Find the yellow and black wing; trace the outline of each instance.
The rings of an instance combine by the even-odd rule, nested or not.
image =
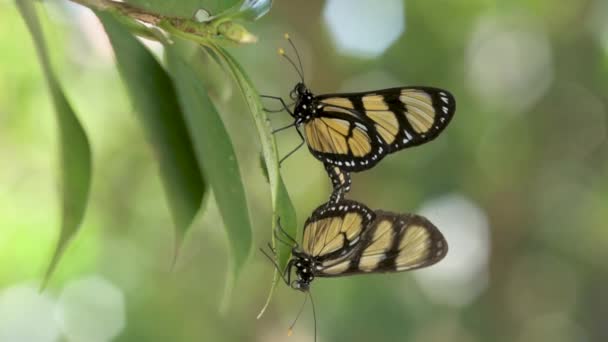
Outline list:
[[[369,228],[375,217],[374,212],[362,204],[354,201],[344,200],[337,203],[324,204],[317,208],[305,223],[301,248],[304,253],[310,256],[318,262],[321,267],[324,260],[336,260],[347,256],[360,244],[364,231]],[[331,272],[331,268],[326,271]]]
[[[400,87],[369,92],[321,95],[314,98],[313,108],[308,108],[311,118],[304,122],[304,135],[310,151],[317,159],[346,171],[359,171],[369,169],[379,162],[385,155],[409,147],[419,145],[434,139],[445,129],[455,113],[455,99],[448,91],[431,87]]]
[[[446,255],[448,248],[446,240],[438,229],[424,217],[412,214],[399,214],[382,211],[371,212],[366,207],[364,213],[371,221],[357,220],[353,221],[353,213],[352,209],[339,210],[340,204],[325,209],[325,217],[316,219],[313,214],[304,229],[304,251],[312,256],[316,262],[315,275],[321,277],[332,277],[356,274],[405,271],[429,266],[439,261]],[[342,207],[355,208],[364,207],[355,201],[343,201]],[[346,221],[346,229],[341,229]],[[327,216],[328,212],[336,214]]]
[[[387,152],[383,142],[373,126],[369,124],[365,118],[359,116],[357,112],[350,108],[340,107],[326,103],[318,103],[315,115],[304,123],[303,133],[309,149],[314,156],[325,163],[350,171],[366,170],[376,164]]]

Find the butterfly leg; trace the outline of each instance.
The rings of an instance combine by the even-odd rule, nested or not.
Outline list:
[[[352,182],[351,177],[349,172],[341,170],[339,167],[327,163],[323,163],[327,172],[332,183],[333,189],[330,199],[329,203],[337,203],[343,199],[345,194],[350,191],[351,186]]]
[[[284,130],[295,126],[295,123],[292,123],[292,124],[276,129],[272,131],[272,134],[274,134]]]
[[[301,139],[301,141],[296,148],[295,148],[288,153],[283,157],[281,158],[279,162],[279,166],[281,166],[284,161],[294,153],[302,147],[305,142],[305,140],[303,136],[298,127],[299,126],[295,126],[298,133]]]
[[[264,249],[260,248],[260,251],[268,258],[280,275],[283,281],[288,285],[289,285],[291,280],[290,278],[292,265],[293,265],[293,260],[290,260],[285,269],[286,270],[281,270],[281,269],[275,259],[270,256]]]
[[[293,243],[289,241],[285,241],[279,234],[278,231],[275,230],[273,234],[274,234],[275,239],[281,243],[288,246],[293,247],[294,244]]]
[[[263,108],[264,111],[268,113],[275,113],[284,112],[285,110],[284,108],[278,109],[273,109]],[[287,105],[290,106],[294,104],[292,103],[290,104]]]
[[[268,248],[272,253],[276,258],[277,252],[275,248],[274,248],[270,242],[267,243]]]
[[[284,235],[292,242],[295,247],[299,246],[298,245],[297,241],[286,231],[283,229],[280,221],[280,217],[279,217],[277,222],[277,226],[280,232]]]
[[[264,108],[265,111],[272,113],[278,112],[282,112],[284,110],[288,112],[289,114],[293,116],[293,112],[289,109],[289,106],[293,105],[293,103],[287,104],[285,102],[281,97],[265,95],[260,95],[260,97],[265,98],[267,98],[280,101],[283,107],[283,109],[279,110],[271,110]]]

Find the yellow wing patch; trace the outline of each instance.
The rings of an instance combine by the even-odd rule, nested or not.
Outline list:
[[[424,91],[412,89],[402,90],[402,91],[399,97],[400,101],[405,104],[407,110],[405,113],[407,119],[416,133],[423,134],[429,131],[433,126],[436,114],[432,103],[432,99],[430,95]]]
[[[343,120],[335,119],[322,118],[320,119],[314,119],[305,124],[305,129],[304,131],[307,143],[312,149],[320,152],[338,154],[348,154],[348,148],[345,135],[342,132],[348,132],[348,122]]]
[[[378,224],[373,236],[372,241],[373,241],[363,252],[362,256],[363,256],[387,252],[391,246],[393,241],[394,235],[393,225],[392,221],[387,220],[383,220]]]
[[[325,118],[315,118],[304,124],[304,130],[305,138],[310,148],[316,151],[329,154],[348,155],[350,151],[354,157],[363,157],[371,153],[372,146],[371,139],[366,131],[357,126],[352,129],[351,137],[348,135],[352,125],[348,121],[337,118]]]
[[[404,270],[421,265],[429,259],[430,255],[432,240],[429,232],[427,228],[422,226],[415,225],[407,228],[403,237],[400,243],[399,254],[395,261],[396,269],[399,270]]]
[[[332,98],[327,98],[320,100],[320,102],[325,104],[343,108],[354,109],[354,106],[352,102],[348,98],[342,97],[330,97]]]
[[[332,106],[324,106],[323,109],[323,111],[330,112],[332,112],[344,114],[348,116],[352,116],[353,117],[358,118],[354,111],[352,109],[348,109],[340,107]]]
[[[363,228],[362,223],[363,218],[359,212],[350,212],[342,217],[330,217],[317,220],[310,223],[304,228],[303,245],[304,252],[314,256],[321,256],[333,252],[342,248],[350,241],[354,241],[361,232]]]
[[[373,235],[372,242],[362,253],[358,266],[361,271],[366,272],[370,272],[376,269],[381,261],[385,259],[386,254],[391,247],[393,242],[394,236],[393,223],[388,220],[382,220],[378,225]]]
[[[349,131],[350,125],[348,121],[334,118],[328,119],[330,118],[321,118],[320,120],[331,129],[332,129],[337,132],[344,136],[347,136]]]
[[[326,262],[327,266],[323,268],[323,272],[324,274],[333,275],[338,275],[343,273],[348,269],[350,265],[350,261],[349,260],[345,260],[338,263],[335,263],[335,261],[330,262]]]
[[[390,111],[381,110],[383,111],[371,111],[366,113],[367,116],[374,121],[376,130],[381,136],[386,143],[391,144],[393,143],[399,131],[399,124],[397,119],[394,113]]]
[[[365,131],[361,130],[360,128],[356,127],[352,133],[352,137],[349,138],[348,142],[350,149],[354,156],[359,157],[363,157],[371,152],[371,143],[370,138]]]
[[[388,104],[384,101],[384,96],[380,95],[366,95],[368,96],[363,96],[361,100],[366,111],[386,110],[390,109],[389,108]]]

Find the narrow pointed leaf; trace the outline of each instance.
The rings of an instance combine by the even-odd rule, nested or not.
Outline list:
[[[204,75],[200,49],[194,50],[184,42],[176,39],[175,44],[166,47],[166,52],[168,67],[174,81],[194,146],[195,152],[206,179],[213,190],[216,201],[225,226],[231,248],[233,276],[229,277],[231,282],[236,281],[240,271],[250,252],[252,241],[252,229],[244,187],[233,145],[219,114],[210,99],[203,79]],[[227,287],[232,288],[234,284],[230,283]]]
[[[278,222],[280,217],[280,223],[283,229],[292,236],[296,236],[297,226],[295,211],[279,171],[278,152],[275,139],[268,123],[269,121],[260,101],[259,95],[252,82],[237,61],[226,51],[221,47],[211,43],[210,47],[226,65],[240,89],[251,111],[261,143],[265,163],[271,189],[271,197],[273,210],[272,221],[271,238],[274,246],[278,253],[278,261],[281,268],[284,268],[290,256],[291,252],[290,248],[283,244],[277,244],[272,233],[277,227]],[[275,270],[275,275],[267,301],[260,315],[263,313],[271,298],[279,278],[278,274]]]
[[[131,101],[158,160],[160,174],[176,230],[178,246],[200,207],[205,191],[205,185],[188,132],[172,81],[166,72],[149,51],[108,13],[97,13],[107,33],[114,50],[119,71],[126,86]]]
[[[62,220],[59,239],[42,283],[42,288],[44,288],[57,265],[68,244],[77,232],[83,219],[87,205],[91,181],[91,152],[89,142],[85,132],[69,102],[64,94],[59,82],[53,71],[40,25],[36,13],[33,1],[17,0],[17,5],[30,31],[41,62],[43,71],[48,83],[54,105],[59,130],[61,171]]]

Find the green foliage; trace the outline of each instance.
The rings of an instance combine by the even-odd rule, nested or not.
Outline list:
[[[235,4],[230,1],[218,1],[216,8],[220,14],[213,16],[209,23],[196,23],[186,17],[174,17],[184,13],[185,8],[197,8],[193,2],[172,3],[149,1],[130,1],[134,5],[142,5],[142,9],[135,7],[125,7],[119,3],[87,1],[77,1],[94,8],[102,23],[115,53],[117,66],[138,119],[157,159],[159,172],[176,231],[176,256],[182,241],[200,208],[206,193],[212,190],[227,233],[230,246],[232,269],[228,288],[232,288],[250,252],[252,243],[252,226],[249,216],[249,207],[234,147],[218,111],[209,96],[205,79],[213,77],[206,74],[204,60],[214,61],[223,65],[236,82],[251,112],[262,147],[263,161],[270,187],[273,229],[280,220],[285,229],[295,235],[296,227],[295,211],[279,172],[277,147],[254,85],[238,62],[219,44],[227,38],[235,42],[250,42],[252,35],[232,19],[254,20],[268,12],[272,1],[245,1]],[[39,28],[34,26],[34,32],[57,107],[62,136],[64,162],[68,162],[64,179],[65,194],[64,226],[56,255],[49,270],[49,274],[69,239],[76,230],[84,212],[90,179],[90,154],[86,136],[76,120],[52,73],[41,44]],[[133,34],[156,40],[166,45],[167,71]],[[281,265],[285,265],[290,255],[289,247],[277,246],[271,234]],[[139,23],[143,15],[157,23],[160,27],[148,27]],[[21,5],[27,20],[32,4]],[[73,210],[74,200],[78,200],[77,210]],[[73,138],[70,145],[64,137]],[[278,278],[275,273],[273,289]],[[81,140],[85,142],[78,144],[72,142]],[[201,44],[209,49],[203,50]]]
[[[67,0],[48,2],[24,1],[19,6],[36,7],[52,61],[55,93],[47,86],[28,33],[13,2],[0,1],[0,204],[0,334],[12,341],[32,341],[31,334],[56,334],[43,340],[69,341],[313,341],[314,326],[308,301],[290,339],[285,335],[304,298],[281,283],[263,320],[254,319],[266,297],[273,268],[257,250],[271,238],[272,205],[291,204],[273,200],[283,195],[270,192],[277,179],[272,148],[262,149],[275,143],[264,127],[265,112],[249,113],[249,102],[232,73],[246,73],[258,92],[285,97],[298,79],[292,67],[275,54],[277,47],[289,47],[280,37],[285,30],[291,34],[303,60],[307,84],[315,94],[378,89],[402,85],[431,85],[451,90],[458,102],[457,114],[444,133],[431,143],[390,155],[372,170],[353,175],[353,188],[348,197],[366,203],[370,208],[426,215],[446,236],[450,250],[445,260],[428,270],[407,273],[316,279],[313,286],[319,341],[606,341],[605,321],[608,245],[608,125],[608,51],[607,2],[600,0],[563,2],[556,6],[554,1],[403,1],[404,31],[376,58],[341,50],[346,37],[370,46],[369,36],[392,29],[375,12],[380,2],[342,2],[345,11],[328,15],[326,2],[275,1],[270,13],[254,24],[231,19],[258,37],[256,45],[243,45],[220,36],[189,34],[139,22],[121,13],[114,16],[134,35],[152,38],[166,46],[186,40],[206,47],[193,53],[177,51],[205,90],[201,104],[213,101],[195,118],[190,117],[171,55],[157,59],[169,76],[197,165],[202,171],[208,195],[182,245],[179,262],[169,271],[174,233],[157,161],[117,72],[105,36],[87,10],[74,10]],[[89,170],[77,154],[62,155],[63,133],[52,100],[60,86],[87,132],[94,155],[92,186],[89,193],[84,221],[65,251],[48,285],[52,289],[39,295],[30,283],[44,272],[60,232],[61,205],[71,184],[56,186],[60,169]],[[205,154],[201,165],[199,157],[206,127],[192,127],[190,122],[214,120],[214,107],[231,138],[253,230],[242,234],[227,225],[216,189]],[[299,226],[327,196],[330,188],[321,163],[303,149],[284,162],[280,173],[298,210]],[[238,6],[237,2],[140,0],[131,4],[187,19],[201,6],[215,16]],[[116,311],[92,310],[88,303],[110,304],[100,287],[83,288],[67,307],[68,291],[92,275],[122,299],[122,321]],[[249,255],[235,285],[228,313],[221,315],[218,310],[228,268]],[[294,130],[276,134],[280,156],[300,142]],[[347,29],[339,35],[327,28],[348,18],[366,32]],[[228,68],[226,58],[208,48],[210,40],[232,56],[242,68]],[[285,113],[267,114],[275,129],[291,121]],[[122,324],[118,337],[99,334],[112,322]],[[66,316],[84,319],[73,331],[65,322]],[[69,149],[86,148],[71,137]],[[246,246],[240,235],[253,237],[254,245]],[[278,104],[264,100],[263,105],[277,109]],[[282,218],[284,229],[295,229]],[[259,167],[260,154],[267,178]],[[237,247],[245,256],[234,255]]]
[[[212,44],[211,48],[216,53],[220,60],[224,61],[228,69],[232,74],[243,94],[251,112],[253,113],[256,126],[262,145],[262,149],[269,181],[271,193],[273,210],[273,221],[272,225],[273,231],[278,227],[279,221],[284,230],[292,236],[296,235],[297,226],[295,211],[290,199],[284,183],[279,172],[278,153],[275,139],[268,124],[268,120],[266,114],[260,101],[259,95],[252,82],[242,68],[234,58],[218,45]],[[288,261],[291,251],[287,245],[278,243],[272,234],[272,243],[278,255],[279,266],[283,269]],[[259,315],[263,314],[268,305],[279,278],[278,270],[275,270],[274,278],[267,301]]]
[[[51,65],[43,35],[37,16],[33,2],[25,0],[18,0],[17,4],[33,38],[50,91],[54,106],[59,130],[60,161],[62,209],[62,221],[59,239],[44,278],[42,288],[46,285],[70,241],[78,231],[86,210],[91,182],[91,169],[92,165],[91,151],[88,139],[84,130],[64,93]]]
[[[199,209],[206,189],[205,182],[199,167],[172,81],[166,72],[146,48],[108,14],[98,13],[100,18],[109,37],[115,52],[118,68],[126,85],[128,92],[137,114],[157,157],[160,172],[176,229],[178,246]]]
[[[197,68],[201,63],[202,59],[200,50],[195,50],[185,42],[176,40],[175,44],[167,47],[166,52],[168,67],[174,81],[190,134],[199,163],[212,189],[230,241],[234,272],[238,273],[245,262],[251,248],[252,236],[252,230],[244,188],[237,160],[232,142],[217,110],[207,94],[207,90],[203,81],[204,76],[198,70],[204,70],[205,64]]]
[[[253,113],[255,123],[262,145],[262,149],[268,175],[271,191],[273,210],[273,230],[281,219],[281,224],[287,232],[294,236],[296,231],[296,223],[295,212],[290,200],[283,181],[279,172],[278,155],[276,142],[271,130],[267,116],[260,101],[259,95],[252,82],[237,61],[220,46],[213,44],[211,46],[213,50],[226,65],[228,69],[232,74],[243,94],[251,112]],[[273,245],[277,248],[279,256],[279,266],[285,266],[289,257],[290,251],[287,246],[281,245],[277,245],[273,237]]]

